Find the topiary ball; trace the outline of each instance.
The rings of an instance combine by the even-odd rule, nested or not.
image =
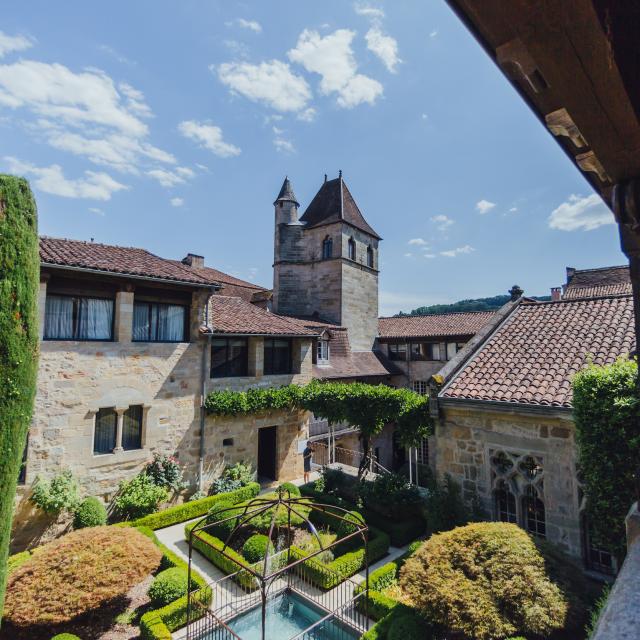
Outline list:
[[[294,498],[301,497],[301,493],[299,488],[291,482],[286,482],[277,487],[280,489],[285,489],[283,497],[286,498],[290,497]]]
[[[153,607],[158,608],[165,606],[187,594],[188,590],[188,572],[183,568],[177,567],[173,567],[160,572],[154,579],[148,591],[149,598]]]
[[[61,633],[52,637],[51,640],[80,640],[82,639],[78,636],[74,634],[68,633]]]
[[[270,555],[274,553],[274,547],[268,536],[260,534],[255,534],[246,541],[242,549],[242,556],[250,563],[255,563],[265,558],[268,549]]]
[[[74,516],[73,525],[74,529],[79,529],[105,525],[107,521],[107,512],[105,507],[101,500],[93,496],[89,496],[82,501],[75,512]]]
[[[523,634],[548,638],[554,631],[565,628],[569,606],[568,598],[548,574],[545,559],[529,535],[515,524],[498,522],[490,523],[484,522],[472,524],[434,535],[421,546],[405,563],[400,572],[400,587],[420,612],[426,617],[446,627],[452,635],[463,636],[472,640],[487,640]]]
[[[226,540],[236,526],[237,522],[236,518],[226,519],[236,514],[235,510],[225,511],[234,506],[231,502],[224,500],[217,502],[209,509],[207,522],[214,525],[209,530],[214,536],[222,540]],[[226,520],[225,522],[217,523],[218,520]]]

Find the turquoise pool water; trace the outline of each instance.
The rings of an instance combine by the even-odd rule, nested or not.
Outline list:
[[[308,601],[292,593],[285,593],[268,602],[266,618],[266,640],[287,640],[297,635],[324,617],[327,614]],[[243,640],[261,640],[261,607],[257,607],[238,616],[226,624]],[[337,621],[331,620],[320,625],[311,632],[308,637],[317,640],[356,640],[360,634]]]

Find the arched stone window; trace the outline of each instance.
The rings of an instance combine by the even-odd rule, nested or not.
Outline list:
[[[371,268],[375,267],[374,266],[374,257],[373,250],[371,246],[367,246],[367,266]]]
[[[353,237],[351,237],[348,242],[348,258],[355,261],[356,259],[356,245],[355,241]]]
[[[546,534],[546,519],[544,497],[544,474],[543,461],[540,456],[507,450],[490,450],[491,480],[494,503],[494,516],[496,520],[515,523],[534,535],[544,538]]]
[[[328,236],[326,236],[322,244],[322,258],[327,259],[331,258],[333,254],[333,243],[332,239]]]

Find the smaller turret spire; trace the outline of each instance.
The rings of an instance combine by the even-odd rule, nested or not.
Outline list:
[[[293,188],[290,181],[287,175],[284,180],[283,184],[277,197],[273,204],[275,205],[279,202],[285,201],[292,202],[297,206],[300,206],[294,193]]]

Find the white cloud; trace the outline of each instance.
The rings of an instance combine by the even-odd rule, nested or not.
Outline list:
[[[461,247],[457,247],[457,248],[445,251],[440,251],[440,255],[453,258],[459,255],[464,254],[468,254],[476,250],[468,244]]]
[[[551,228],[565,231],[586,230],[592,230],[604,225],[614,224],[614,216],[599,196],[595,194],[585,197],[571,194],[567,201],[558,206],[549,216],[548,223]]]
[[[431,221],[437,226],[438,230],[443,231],[447,230],[450,226],[454,224],[454,220],[445,215],[437,215],[430,218]]]
[[[398,44],[395,38],[383,33],[380,27],[376,25],[367,31],[365,37],[367,44],[367,48],[371,51],[383,62],[387,69],[392,73],[396,73],[396,67],[401,61],[398,52]]]
[[[320,90],[324,95],[337,93],[337,105],[346,108],[352,108],[364,102],[374,104],[376,100],[383,92],[383,86],[376,80],[357,72],[357,65],[351,45],[356,32],[346,29],[339,29],[323,38],[318,32],[305,29],[300,35],[296,47],[288,52],[288,56],[291,61],[302,65],[308,71],[321,75]]]
[[[421,246],[428,246],[428,242],[425,240],[421,238],[413,238],[408,241],[409,246],[410,245]]]
[[[236,21],[239,26],[243,28],[248,29],[256,33],[260,33],[262,31],[262,27],[260,23],[254,20],[247,20],[239,17]]]
[[[363,3],[356,3],[354,6],[354,10],[356,14],[369,18],[374,19],[380,19],[384,18],[385,14],[383,9],[376,7]]]
[[[183,198],[175,197],[170,199],[170,204],[174,207],[181,207],[185,204]]]
[[[129,188],[126,185],[119,183],[103,172],[84,171],[84,178],[68,179],[64,176],[61,166],[55,164],[45,167],[38,167],[32,164],[21,161],[13,157],[5,157],[4,161],[8,164],[10,172],[21,175],[32,176],[34,186],[41,191],[62,197],[99,200],[106,201],[110,200],[112,193]]]
[[[313,122],[317,116],[317,112],[315,108],[309,107],[297,115],[297,119],[306,122]]]
[[[128,58],[119,52],[109,45],[102,44],[98,46],[98,49],[107,55],[111,57],[117,61],[123,64],[134,66],[138,63]]]
[[[273,142],[275,147],[277,151],[291,154],[296,152],[294,144],[290,141],[280,137],[276,137]]]
[[[100,216],[104,216],[105,214],[103,210],[99,208],[95,207],[90,207],[88,208],[89,212],[90,212]]]
[[[201,146],[211,151],[216,155],[222,158],[237,156],[241,153],[240,148],[223,140],[223,133],[221,128],[211,124],[189,120],[180,123],[178,129],[186,137],[195,141]]]
[[[404,257],[410,258],[413,257],[413,253],[409,252],[405,253],[404,252]]]
[[[0,105],[15,109],[25,107],[37,115],[62,121],[73,126],[95,125],[113,128],[124,134],[138,138],[148,133],[147,125],[139,118],[139,103],[133,107],[123,100],[112,79],[103,72],[93,69],[76,74],[62,64],[50,64],[34,61],[20,61],[9,65],[0,65]]]
[[[0,58],[12,52],[16,52],[23,51],[32,47],[34,43],[32,39],[23,35],[11,36],[0,31]]]
[[[516,207],[511,207],[509,210],[510,213],[514,213],[518,211],[518,208]]]
[[[487,200],[483,199],[476,203],[476,209],[479,213],[483,215],[487,213],[494,208],[496,204]]]
[[[425,258],[430,259],[436,258],[436,254],[429,253],[425,253],[423,254]]]
[[[428,115],[426,113],[422,113],[421,115],[421,119],[426,120],[428,119]]]
[[[306,81],[303,77],[293,73],[289,65],[277,60],[273,60],[255,65],[244,62],[223,63],[217,69],[217,74],[221,82],[226,85],[233,91],[255,102],[262,102],[278,111],[287,112],[296,112],[305,109],[312,96],[311,91]]]
[[[436,30],[434,30],[429,33],[430,38],[434,38],[438,35],[438,31]]]
[[[178,167],[175,171],[158,168],[146,171],[146,175],[154,179],[163,187],[172,187],[180,184],[184,184],[186,180],[195,176],[195,173],[190,169],[186,167]]]

